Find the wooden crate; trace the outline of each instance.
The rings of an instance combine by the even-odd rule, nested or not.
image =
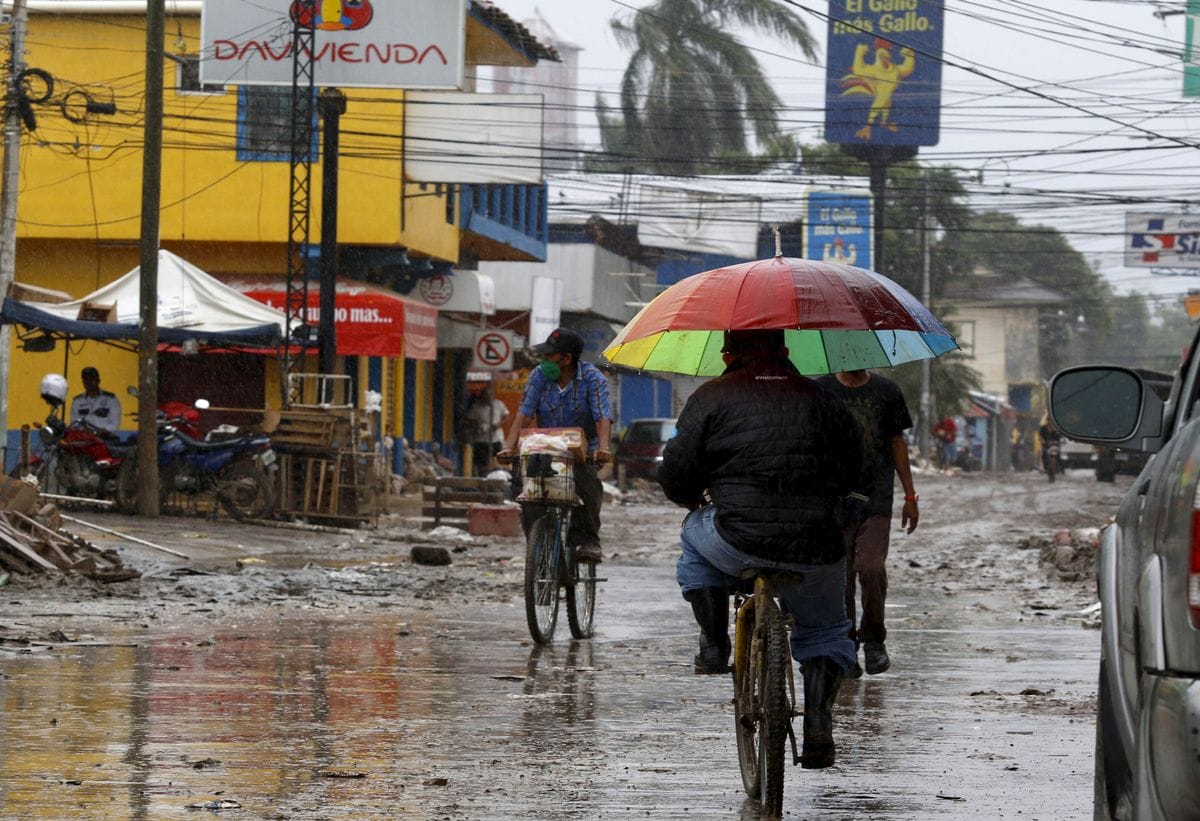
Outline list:
[[[338,451],[354,445],[355,422],[352,412],[337,410],[316,411],[280,410],[266,412],[263,428],[272,438],[273,446],[284,452]]]
[[[382,472],[383,454],[361,451],[340,451],[319,453],[279,453],[279,466],[276,510],[282,515],[330,519],[376,524],[386,502],[387,495]]]

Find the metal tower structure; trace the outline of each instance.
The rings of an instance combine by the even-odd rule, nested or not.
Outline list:
[[[315,20],[318,0],[298,0],[293,4],[291,117],[290,130],[290,195],[287,261],[285,349],[281,386],[284,407],[291,405],[287,377],[301,357],[312,335],[307,315],[308,292],[306,270],[306,260],[309,250],[311,203],[311,175],[315,104]],[[292,343],[299,345],[299,355],[292,355]]]

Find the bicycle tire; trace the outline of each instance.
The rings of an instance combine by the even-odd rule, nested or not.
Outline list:
[[[760,744],[761,801],[766,816],[775,818],[782,815],[784,760],[791,716],[788,694],[788,668],[791,662],[787,627],[779,610],[773,603],[768,607],[763,628],[764,646],[764,663],[762,692],[763,718]]]
[[[592,562],[576,562],[571,584],[566,587],[566,598],[568,623],[572,637],[576,639],[584,639],[592,637],[594,631],[593,627],[596,589],[596,564]]]
[[[527,543],[524,584],[525,606],[528,626],[532,637],[538,644],[547,644],[552,641],[557,619],[560,581],[558,564],[561,539],[558,514],[550,512],[535,521],[529,532]]]
[[[734,716],[738,758],[744,789],[749,797],[757,799],[760,794],[759,718],[758,711],[760,677],[756,657],[752,647],[757,640],[754,627],[754,599],[748,599],[741,607],[746,609],[745,615],[738,618],[735,640],[735,656],[733,660],[734,694]]]

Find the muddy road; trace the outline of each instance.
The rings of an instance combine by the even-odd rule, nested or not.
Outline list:
[[[210,813],[245,819],[755,818],[758,806],[743,794],[736,765],[728,678],[692,675],[695,629],[672,577],[679,512],[649,489],[606,508],[596,639],[571,643],[564,622],[555,645],[538,649],[528,638],[520,595],[524,548],[518,539],[432,536],[393,516],[379,530],[348,533],[304,532],[192,519],[147,520],[79,512],[72,515],[187,554],[188,562],[123,538],[67,525],[97,545],[116,548],[142,579],[112,584],[14,577],[0,591],[0,688],[5,726],[0,738],[0,818],[192,819]],[[845,684],[837,708],[838,765],[828,771],[787,771],[784,814],[796,818],[1090,818],[1093,713],[1099,637],[1091,571],[1095,530],[1106,521],[1129,477],[1109,486],[1074,471],[1051,486],[1042,476],[917,474],[923,521],[915,534],[893,536],[889,609],[890,672]],[[433,543],[452,551],[449,567],[414,566],[408,558],[413,545]]]

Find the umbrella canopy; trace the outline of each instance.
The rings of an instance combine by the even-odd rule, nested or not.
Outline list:
[[[819,374],[890,366],[937,356],[959,348],[953,336],[932,313],[898,283],[872,271],[834,263],[779,257],[734,265],[693,275],[664,290],[627,323],[603,354],[611,363],[644,370],[695,375],[718,375],[726,369],[721,354],[724,330],[784,329],[790,359],[803,374]]]

